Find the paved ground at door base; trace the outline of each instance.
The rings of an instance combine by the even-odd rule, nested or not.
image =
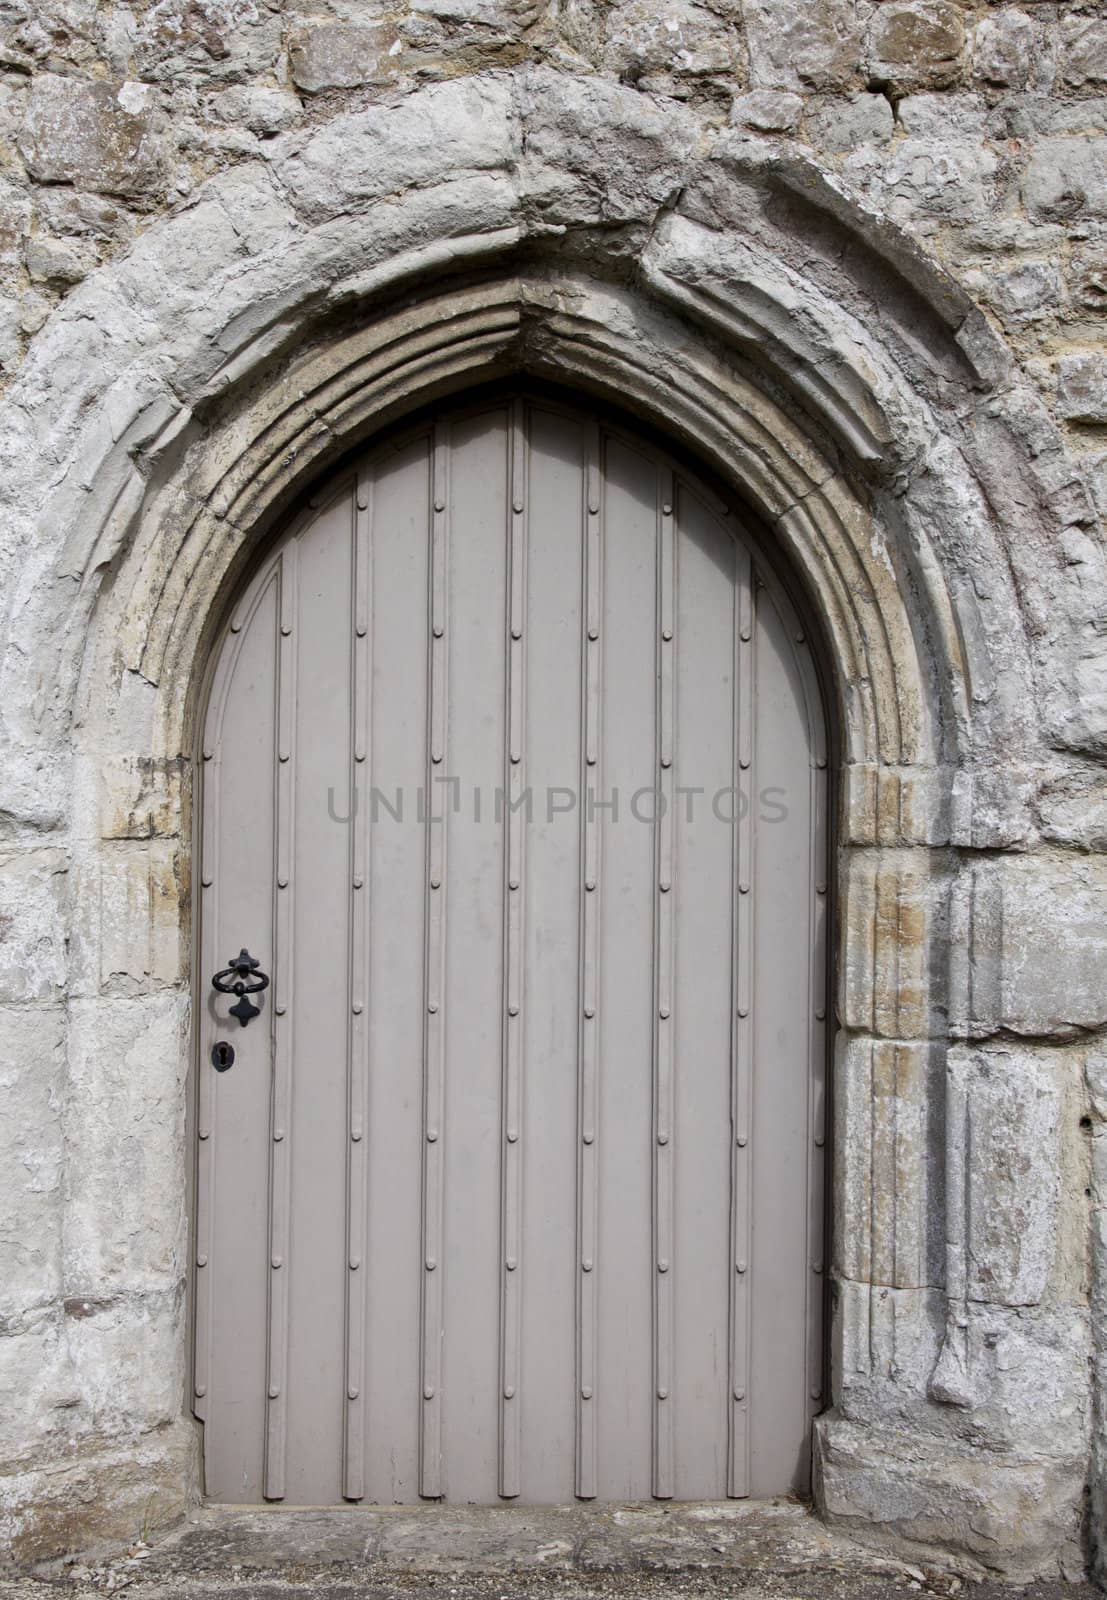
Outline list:
[[[1101,1600],[1097,1591],[1083,1584],[1040,1582],[1021,1590],[958,1572],[945,1562],[910,1564],[877,1554],[822,1526],[801,1504],[782,1502],[638,1507],[349,1509],[318,1511],[202,1509],[161,1539],[0,1577],[0,1600],[77,1600],[81,1596],[126,1593],[127,1600],[287,1600],[319,1593],[335,1600],[677,1600],[868,1600],[921,1593],[978,1600]]]

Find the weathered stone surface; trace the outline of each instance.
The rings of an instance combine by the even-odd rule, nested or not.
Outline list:
[[[891,138],[895,123],[891,106],[883,94],[863,93],[844,99],[828,99],[812,104],[806,115],[806,129],[808,137],[817,148],[831,152],[848,152],[859,145],[885,143]]]
[[[1027,212],[1036,221],[1066,221],[1085,214],[1095,217],[1107,217],[1107,138],[1095,137],[1046,138],[1034,149],[1023,180],[1022,193]]]
[[[323,127],[307,144],[295,143],[296,135],[285,136],[274,153],[274,168],[300,212],[314,222],[362,206],[376,197],[410,186],[418,187],[439,170],[442,149],[450,150],[452,173],[504,171],[516,156],[507,110],[510,94],[495,80],[474,79],[459,86],[461,92],[442,98],[438,85],[427,90],[417,107],[408,100],[390,108],[337,117]]]
[[[65,1100],[65,1016],[60,1007],[0,1007],[0,1167],[7,1175],[4,1206],[0,1212],[0,1327],[18,1321],[25,1310],[57,1294],[61,1285],[64,1149],[62,1119]]]
[[[295,95],[265,86],[251,87],[235,85],[214,96],[211,103],[212,112],[219,120],[231,123],[240,123],[258,136],[267,137],[283,132],[300,120],[303,113],[301,103]]]
[[[804,102],[800,96],[778,91],[758,90],[736,98],[732,103],[730,117],[732,123],[765,132],[792,132],[797,126],[803,111]]]
[[[842,1153],[837,1207],[833,1222],[835,1276],[860,1286],[874,1283],[895,1290],[921,1290],[943,1278],[945,1237],[942,1225],[942,1176],[936,1168],[937,1150],[926,1109],[943,1090],[943,1055],[931,1044],[853,1036],[840,1039],[835,1064],[835,1148]],[[852,1219],[865,1217],[868,1225],[859,1229]],[[920,1388],[930,1371],[921,1372]]]
[[[1063,356],[1058,363],[1057,384],[1061,414],[1069,420],[1092,423],[1107,422],[1107,357],[1097,351],[1082,351]]]
[[[1036,24],[1027,13],[1011,8],[1003,8],[981,20],[975,29],[972,58],[973,76],[990,87],[1004,89],[1023,89],[1031,76],[1037,37]]]
[[[1107,1024],[1107,992],[1102,981],[1107,961],[1107,859],[1100,856],[1013,856],[999,857],[968,867],[956,885],[957,927],[963,912],[969,913],[966,928],[975,950],[971,975],[957,962],[949,1001],[953,1028],[977,1037],[1002,1030],[1029,1036],[1072,1037]]]
[[[1107,84],[1107,22],[1093,15],[1064,15],[1060,22],[1062,49],[1061,77],[1064,84],[1071,87],[1102,90]]]
[[[1063,300],[1064,287],[1061,275],[1055,266],[1045,262],[1027,261],[1005,270],[987,274],[978,274],[971,280],[979,290],[981,298],[990,301],[1003,315],[1008,324],[1013,326],[1020,322],[1040,321],[1053,313]]]
[[[749,0],[743,10],[749,50],[751,87],[802,92],[846,85],[857,70],[860,42],[854,0],[824,0],[815,6],[800,0]]]
[[[69,1213],[65,1244],[66,1282],[98,1300],[117,1295],[177,1294],[180,1287],[186,1236],[184,1169],[181,1137],[185,1112],[183,1089],[188,1070],[187,1051],[181,1051],[188,1011],[184,997],[171,991],[141,998],[75,1001],[69,1051]]]
[[[289,43],[289,59],[292,78],[297,87],[312,94],[329,89],[354,87],[366,84],[383,84],[396,76],[402,44],[395,24],[389,20],[371,24],[319,23],[294,34]]]
[[[1072,268],[1073,295],[1076,302],[1083,311],[1098,313],[1107,312],[1107,253],[1081,252],[1074,253]]]
[[[1048,1568],[1076,1573],[1081,1570],[1080,1534],[1082,1477],[1078,1461],[1054,1464],[1037,1459],[985,1457],[970,1445],[942,1444],[904,1430],[883,1448],[875,1444],[869,1430],[831,1416],[818,1418],[815,1425],[817,1491],[830,1522],[874,1543],[906,1543],[920,1553],[930,1549],[938,1526],[949,1547],[1013,1577]],[[1021,1545],[1015,1563],[1010,1560],[1010,1531],[1018,1527]]]
[[[235,81],[247,74],[260,76],[275,72],[280,55],[284,19],[280,7],[257,4],[257,0],[161,0],[133,21],[133,34],[117,11],[115,19],[118,30],[116,48],[129,53],[141,78],[179,86],[183,82]]]
[[[14,1559],[25,1562],[90,1547],[110,1540],[131,1543],[183,1516],[192,1500],[188,1487],[197,1471],[197,1438],[191,1422],[179,1420],[170,1427],[113,1449],[93,1446],[67,1452],[66,1459],[46,1475],[32,1467],[0,1477],[0,1534]]]
[[[606,39],[602,59],[604,65],[625,80],[635,82],[665,73],[692,78],[714,76],[737,80],[745,63],[740,34],[734,22],[688,0],[674,0],[661,11],[649,0],[633,0],[609,9],[606,20]]]
[[[870,82],[887,86],[898,93],[947,87],[958,80],[962,72],[965,37],[963,14],[959,7],[945,0],[890,0],[874,10],[866,36],[866,66]]]
[[[33,281],[67,285],[79,282],[98,262],[94,247],[84,242],[69,242],[41,235],[32,237],[27,243],[25,259],[29,275]]]
[[[0,853],[0,927],[5,935],[0,950],[0,1003],[57,1002],[63,998],[66,978],[66,913],[68,856],[58,848],[40,848]]]
[[[967,1299],[1009,1306],[1034,1305],[1042,1300],[1052,1277],[1057,1246],[1061,1179],[1060,1143],[1066,1057],[993,1046],[978,1051],[956,1046],[949,1054],[951,1136],[957,1147],[964,1183],[963,1251],[963,1296]]]
[[[112,194],[141,197],[157,190],[161,174],[161,158],[148,107],[148,90],[142,84],[129,82],[118,85],[82,82],[49,74],[35,79],[19,146],[34,179],[51,183],[63,182]]]

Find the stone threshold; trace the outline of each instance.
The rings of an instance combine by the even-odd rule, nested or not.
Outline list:
[[[346,1600],[425,1595],[455,1600],[520,1600],[525,1596],[600,1597],[742,1596],[853,1600],[912,1590],[957,1597],[972,1580],[941,1557],[918,1566],[875,1552],[823,1524],[803,1502],[783,1500],[532,1507],[421,1506],[312,1508],[199,1506],[166,1535],[95,1556],[45,1563],[19,1579],[0,1580],[4,1600],[45,1600],[56,1595],[128,1593],[128,1600],[211,1599],[262,1600],[315,1592]],[[1076,1600],[1084,1586],[1035,1585],[1034,1595],[1062,1594]],[[1012,1594],[1011,1586],[987,1583],[974,1593]]]

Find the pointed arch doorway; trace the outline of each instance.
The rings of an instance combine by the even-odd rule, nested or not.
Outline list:
[[[803,1491],[809,1478],[810,1422],[822,1395],[828,803],[826,724],[809,639],[740,509],[653,441],[608,416],[542,392],[517,390],[446,408],[365,449],[297,514],[237,599],[213,654],[201,753],[200,998],[194,1388],[209,1499],[297,1504],[687,1499]]]

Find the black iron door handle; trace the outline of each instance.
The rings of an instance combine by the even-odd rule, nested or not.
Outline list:
[[[236,1017],[244,1028],[253,1017],[260,1015],[260,1008],[246,997],[269,987],[270,977],[260,970],[260,963],[243,947],[238,956],[232,959],[228,967],[215,974],[211,980],[214,988],[221,993],[233,993],[238,997],[235,1005],[230,1008],[230,1014]]]

